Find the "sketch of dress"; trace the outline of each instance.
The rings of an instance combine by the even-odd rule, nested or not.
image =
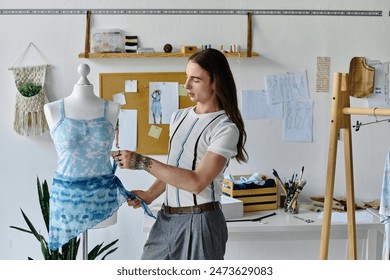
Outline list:
[[[162,122],[162,115],[161,96],[161,90],[157,89],[153,91],[151,95],[152,99],[151,109],[153,116],[154,124],[156,124],[156,118],[159,117],[160,119],[160,125]]]

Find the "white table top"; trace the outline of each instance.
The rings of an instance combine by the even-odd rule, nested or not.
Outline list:
[[[276,215],[265,218],[258,222],[247,221],[239,222],[227,222],[228,229],[229,233],[244,233],[242,232],[253,233],[258,232],[267,233],[284,231],[289,232],[310,232],[320,231],[322,227],[322,218],[323,212],[313,212],[305,209],[301,209],[299,214],[284,213],[284,209],[279,209],[273,210],[252,212],[246,212],[242,218],[232,219],[230,220],[251,219],[261,217],[269,214],[276,213]],[[383,224],[380,223],[379,217],[366,210],[359,210],[355,212],[356,229],[363,229],[374,228],[383,232]],[[345,229],[347,225],[347,212],[332,212],[331,230],[336,229]],[[147,233],[149,232],[155,220],[145,215],[143,231]],[[313,220],[315,222],[307,223],[294,217],[295,216]]]

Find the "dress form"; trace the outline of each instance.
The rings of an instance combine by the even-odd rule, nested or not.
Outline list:
[[[80,64],[78,68],[78,73],[80,74],[80,78],[76,84],[74,85],[72,93],[64,99],[64,104],[66,109],[65,113],[67,117],[81,120],[92,119],[101,117],[103,110],[105,100],[97,96],[94,93],[93,85],[89,81],[87,77],[90,71],[88,64]],[[56,101],[44,105],[45,116],[49,127],[51,130],[60,119],[60,110],[58,104],[61,101]],[[109,102],[107,109],[107,119],[115,126],[118,118],[121,104],[114,102]]]
[[[90,71],[88,64],[81,64],[78,68],[78,73],[80,74],[80,78],[76,84],[74,85],[72,93],[64,99],[65,116],[72,119],[85,120],[93,119],[102,117],[105,101],[104,99],[100,98],[94,94],[93,86],[89,81],[87,77]],[[50,130],[53,129],[61,118],[60,105],[59,107],[60,100],[45,104],[44,109],[45,116]],[[109,102],[107,108],[107,119],[115,128],[120,110],[120,103]],[[111,217],[103,221],[93,228],[100,228],[107,227],[116,223],[117,221],[117,213],[115,212]]]

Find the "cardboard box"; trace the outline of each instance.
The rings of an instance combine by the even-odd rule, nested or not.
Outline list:
[[[235,188],[234,182],[230,180],[225,178],[222,185],[222,190],[224,194],[230,197],[238,199],[242,201],[244,206],[244,212],[260,211],[265,210],[272,210],[278,208],[278,187],[277,182],[275,179],[262,175],[262,178],[267,179],[273,180],[273,184],[268,184],[264,186],[259,185],[258,187],[247,189],[241,189]],[[238,180],[242,177],[249,178],[251,175],[237,175],[233,176],[234,180]]]

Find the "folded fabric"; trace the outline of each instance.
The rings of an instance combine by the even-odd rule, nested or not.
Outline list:
[[[274,179],[266,179],[265,177],[261,177],[260,178],[259,173],[254,173],[248,178],[241,176],[239,180],[234,179],[234,177],[230,174],[226,175],[224,179],[230,180],[234,185],[234,189],[250,189],[262,187],[274,187],[275,183]]]

